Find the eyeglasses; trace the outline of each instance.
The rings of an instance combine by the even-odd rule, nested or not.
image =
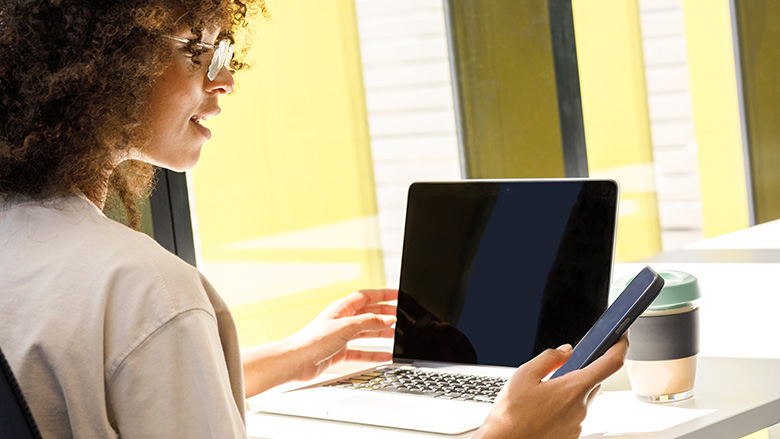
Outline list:
[[[222,67],[222,66],[229,67],[233,56],[234,46],[229,40],[225,39],[219,41],[216,45],[200,42],[193,43],[193,40],[175,36],[167,35],[160,35],[162,37],[187,44],[192,44],[205,50],[214,51],[211,61],[208,68],[207,75],[210,81],[214,80]]]

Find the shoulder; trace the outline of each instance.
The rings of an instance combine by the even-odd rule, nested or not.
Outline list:
[[[0,303],[4,309],[12,309],[13,318],[0,324],[6,332],[34,334],[27,338],[53,358],[65,362],[79,355],[93,363],[101,361],[90,370],[102,372],[107,380],[127,358],[148,341],[159,340],[160,344],[178,329],[193,336],[204,331],[222,342],[224,351],[237,351],[235,328],[226,305],[199,271],[166,250],[145,234],[135,231],[104,216],[96,206],[76,195],[45,202],[0,204],[0,284],[3,288]]]
[[[197,310],[206,313],[216,322],[216,316],[212,297],[218,297],[197,269],[162,247],[151,237],[108,218],[94,205],[83,197],[75,196],[63,199],[55,208],[49,208],[38,214],[43,218],[28,225],[28,235],[38,235],[36,240],[56,254],[58,259],[66,259],[59,266],[68,272],[63,278],[70,279],[71,290],[81,290],[77,295],[83,300],[89,300],[104,310],[105,318],[118,328],[114,335],[123,332],[147,335],[184,313]]]
[[[101,275],[108,282],[117,285],[120,292],[116,292],[124,300],[138,300],[151,305],[152,310],[163,320],[168,320],[181,313],[198,309],[214,316],[214,305],[211,297],[216,295],[211,286],[198,270],[164,248],[148,235],[131,229],[106,217],[101,214],[96,220],[94,233],[84,244],[93,249],[105,259]]]
[[[193,337],[200,338],[205,331],[218,339],[224,338],[219,328],[229,316],[229,310],[212,286],[197,269],[162,247],[148,235],[131,229],[100,214],[90,220],[92,232],[83,245],[95,250],[98,257],[104,260],[101,270],[95,273],[95,282],[100,285],[106,296],[105,317],[116,329],[105,336],[112,339],[122,350],[116,350],[108,360],[106,374],[110,377],[123,362],[139,348],[152,340],[177,340],[191,346]]]

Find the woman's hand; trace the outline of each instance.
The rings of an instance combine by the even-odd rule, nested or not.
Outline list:
[[[332,303],[309,324],[291,336],[279,341],[242,350],[246,397],[250,397],[276,386],[290,381],[314,379],[331,365],[343,361],[357,361],[378,362],[389,361],[392,357],[391,353],[373,352],[348,349],[347,342],[354,339],[372,337],[393,338],[394,332],[392,326],[395,322],[396,306],[383,303],[397,300],[397,290],[381,289],[377,290],[361,290]]]
[[[309,380],[315,378],[331,365],[344,361],[355,361],[378,362],[389,361],[393,358],[391,353],[354,350],[348,349],[347,342],[354,339],[371,337],[392,338],[395,332],[392,326],[396,321],[396,306],[383,303],[397,300],[397,290],[380,289],[378,290],[361,290],[332,303],[310,323],[290,338],[300,347],[297,351],[300,370],[297,380]]]
[[[511,439],[555,439],[578,438],[582,432],[581,424],[585,418],[588,407],[600,390],[600,383],[621,368],[628,348],[628,341],[626,336],[599,358],[587,367],[547,381],[541,381],[568,360],[572,353],[571,346],[565,345],[554,350],[549,349],[523,365],[516,371],[501,391],[486,421],[472,438]]]

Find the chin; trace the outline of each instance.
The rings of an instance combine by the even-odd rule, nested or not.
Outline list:
[[[165,160],[158,163],[152,163],[157,166],[176,172],[183,172],[190,171],[198,163],[200,156],[201,148],[198,148],[196,152],[187,157],[177,157],[171,160]]]
[[[190,163],[180,163],[169,165],[160,165],[164,168],[176,172],[186,172],[192,170],[197,163],[197,160]]]

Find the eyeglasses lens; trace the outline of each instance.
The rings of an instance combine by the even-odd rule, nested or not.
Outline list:
[[[208,70],[208,78],[213,81],[216,77],[222,67],[222,66],[229,67],[231,61],[233,56],[233,45],[227,40],[221,40],[214,53]]]

